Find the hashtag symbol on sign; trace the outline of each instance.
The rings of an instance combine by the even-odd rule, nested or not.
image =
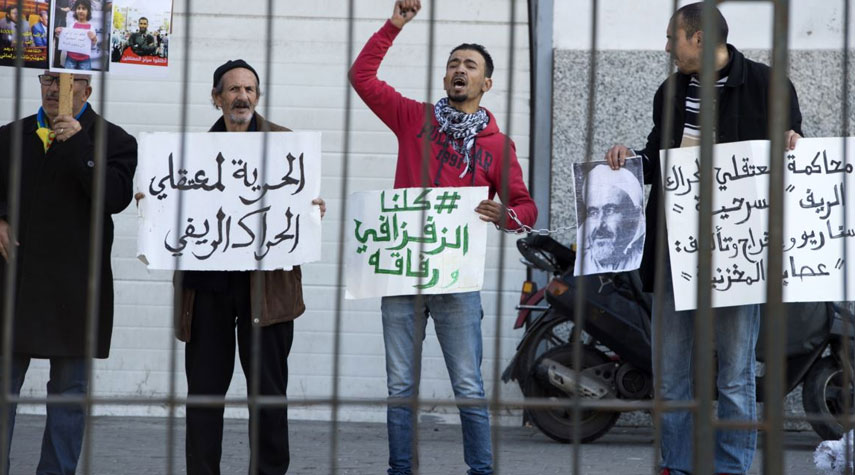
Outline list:
[[[446,210],[450,215],[453,210],[458,208],[457,201],[462,197],[456,192],[449,192],[447,191],[437,198],[437,204],[433,207],[437,212],[437,214],[441,214],[443,210]]]

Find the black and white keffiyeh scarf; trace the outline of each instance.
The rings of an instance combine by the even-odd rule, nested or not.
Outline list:
[[[464,157],[465,166],[460,176],[462,179],[471,169],[474,174],[474,167],[470,160],[471,151],[474,147],[476,135],[488,126],[489,118],[485,109],[481,108],[475,113],[468,114],[451,107],[448,103],[448,98],[443,98],[435,104],[435,115],[440,127],[440,131],[452,139],[452,146],[457,153]]]

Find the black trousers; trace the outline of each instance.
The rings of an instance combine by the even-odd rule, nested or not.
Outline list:
[[[252,384],[251,300],[248,272],[229,272],[229,289],[224,292],[197,290],[190,339],[185,348],[185,366],[189,395],[225,396],[234,372],[235,331],[237,327],[237,344],[241,366],[246,377],[248,395]],[[186,453],[187,473],[193,475],[220,474],[222,447],[224,407],[194,407],[188,405],[186,413]],[[259,409],[257,418],[250,417],[249,425],[251,431],[254,424],[258,424],[257,455],[255,462],[260,475],[278,475],[286,473],[290,462],[287,415],[287,405]],[[286,396],[288,375],[287,360],[293,341],[293,321],[260,328],[259,342],[260,369],[259,376],[259,395]]]

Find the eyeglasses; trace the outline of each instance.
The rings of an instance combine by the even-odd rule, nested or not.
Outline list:
[[[44,86],[49,87],[59,80],[59,76],[53,76],[51,75],[43,74],[38,76],[41,85]],[[74,80],[75,82],[79,81],[83,81],[89,84],[89,79],[83,78],[75,78]]]

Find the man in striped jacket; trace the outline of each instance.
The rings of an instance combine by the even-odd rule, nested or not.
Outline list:
[[[652,185],[646,212],[647,230],[656,230],[662,189],[660,169],[660,149],[699,145],[700,135],[699,111],[701,107],[699,79],[703,47],[715,47],[718,103],[717,125],[714,134],[717,143],[768,139],[770,71],[768,66],[746,59],[741,52],[727,42],[728,26],[720,11],[715,11],[719,42],[709,45],[702,30],[702,3],[694,3],[676,10],[668,25],[666,51],[672,55],[677,71],[674,76],[676,94],[666,102],[666,80],[655,93],[653,113],[654,126],[643,150],[634,151],[622,145],[616,145],[609,149],[605,158],[613,169],[623,166],[626,158],[636,154],[642,157],[645,183]],[[716,308],[714,337],[717,355],[718,419],[756,421],[754,351],[760,324],[759,305]],[[693,398],[692,361],[694,311],[675,311],[669,258],[666,254],[663,267],[665,287],[661,320],[653,323],[662,326],[661,340],[652,343],[662,351],[662,387],[657,389],[664,400],[689,400]],[[692,419],[688,411],[674,411],[663,414],[661,444],[663,474],[687,474],[692,471]],[[746,473],[751,466],[756,446],[756,430],[717,430],[714,473]],[[645,241],[640,271],[645,292],[652,292],[656,270],[655,239]],[[788,129],[786,133],[787,149],[792,149],[801,134],[801,115],[795,90],[790,83],[790,107]],[[669,143],[662,143],[664,107],[673,108],[673,120]]]

